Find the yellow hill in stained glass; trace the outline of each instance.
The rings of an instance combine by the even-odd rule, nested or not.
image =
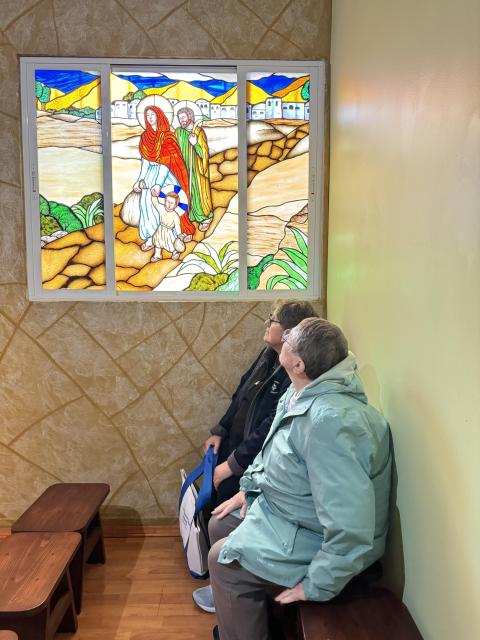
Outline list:
[[[229,90],[225,93],[217,97],[212,100],[212,104],[218,104],[226,106],[236,106],[238,102],[238,97],[237,86],[234,86]]]
[[[110,74],[110,101],[123,100],[126,95],[131,92],[136,92],[138,89],[136,85],[128,80],[122,78],[115,75],[116,74]]]
[[[52,100],[58,97],[65,95],[64,92],[56,88],[52,87],[50,90],[50,100]]]
[[[263,103],[271,96],[261,88],[248,81],[246,83],[246,92],[247,102],[252,105]]]
[[[79,102],[83,101],[89,94],[93,95],[86,101],[90,103],[81,106],[91,106],[96,109],[101,105],[100,96],[100,92],[99,88],[100,82],[100,78],[98,78],[87,84],[81,86],[68,93],[50,100],[46,105],[46,110],[56,110],[66,109],[74,105],[79,106]],[[90,104],[91,101],[94,104]]]
[[[173,87],[173,86],[177,83],[173,82],[171,84],[161,87],[151,87],[143,89],[143,92],[147,95],[163,95],[165,91],[169,88]]]
[[[263,90],[252,83],[247,81],[246,84],[247,103],[255,105],[264,102],[271,96]],[[212,104],[219,104],[225,106],[234,106],[238,104],[238,96],[237,85],[225,93],[212,100]]]
[[[282,98],[283,102],[292,102],[303,103],[308,102],[308,100],[304,99],[301,94],[302,88],[297,88],[291,91]]]
[[[90,92],[86,95],[75,101],[72,106],[76,108],[82,108],[89,107],[94,109],[98,109],[101,105],[101,100],[100,81],[98,81],[95,86],[93,86]]]
[[[65,93],[60,90],[53,87],[50,90],[50,101],[54,100],[56,98],[63,96],[64,94]],[[37,102],[37,109],[42,111],[43,107],[38,99]]]
[[[187,100],[195,102],[196,100],[203,99],[208,101],[212,100],[213,96],[203,89],[194,86],[182,80],[167,86],[161,95],[168,99],[176,99],[180,101]]]
[[[305,83],[309,80],[309,75],[306,75],[296,79],[286,87],[273,93],[274,96],[282,98],[285,102],[307,102],[302,97],[300,100],[294,99],[290,99],[287,97],[291,94],[295,97],[297,89],[300,96],[300,92]]]

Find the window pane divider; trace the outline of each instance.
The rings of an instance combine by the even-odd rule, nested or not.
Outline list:
[[[41,299],[41,263],[39,211],[39,198],[38,169],[35,150],[37,145],[36,126],[31,125],[35,120],[35,95],[34,91],[35,85],[35,68],[33,64],[28,64],[22,69],[21,78],[22,112],[22,123],[26,135],[22,135],[24,160],[23,166],[24,172],[25,220],[26,224],[27,254],[34,258],[27,262],[27,271],[29,283],[32,283],[30,299]]]
[[[110,91],[110,65],[101,65],[101,84],[102,144],[103,172],[104,225],[105,239],[106,292],[109,297],[115,297],[116,291],[115,262],[114,246],[115,240],[113,202],[113,194],[112,153],[111,126]]]
[[[248,290],[247,287],[247,143],[246,93],[246,71],[244,67],[238,65],[237,72],[237,84],[238,106],[237,110],[238,128],[238,224],[239,268],[239,295],[244,297]]]
[[[315,104],[320,108],[310,109],[310,140],[318,140],[316,145],[310,144],[309,173],[309,203],[308,266],[308,281],[312,291],[312,295],[317,299],[320,295],[320,283],[319,279],[320,269],[315,268],[315,264],[311,257],[315,257],[317,263],[322,265],[322,254],[323,240],[321,236],[323,227],[322,219],[323,175],[324,125],[323,121],[324,107],[324,92],[318,67],[310,72],[311,81],[310,86],[313,99],[309,102]]]

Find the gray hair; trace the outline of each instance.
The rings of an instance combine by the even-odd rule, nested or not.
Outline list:
[[[319,318],[308,318],[301,321],[294,330],[290,333],[289,340],[291,348],[303,361],[306,375],[310,380],[314,380],[347,357],[348,353],[348,342],[340,328],[327,320]]]
[[[189,107],[183,107],[179,109],[177,113],[177,117],[181,116],[180,115],[180,114],[185,113],[190,121],[194,121],[195,119],[194,111]]]

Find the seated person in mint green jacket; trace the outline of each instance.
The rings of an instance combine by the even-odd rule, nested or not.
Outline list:
[[[268,640],[267,597],[272,583],[286,587],[275,599],[282,604],[303,600],[327,601],[337,595],[351,580],[383,555],[388,524],[391,471],[391,450],[388,424],[378,411],[369,405],[357,369],[355,357],[348,349],[347,340],[339,328],[324,319],[308,318],[290,331],[284,332],[280,361],[293,383],[278,404],[276,415],[262,449],[241,479],[239,493],[215,509],[209,527],[212,548],[209,555],[209,567],[218,621],[213,636],[225,640]]]
[[[225,414],[211,430],[210,435],[204,445],[206,451],[211,444],[218,453],[218,462],[214,475],[214,483],[216,491],[213,507],[238,494],[240,478],[259,452],[268,433],[276,412],[277,403],[290,385],[290,380],[286,371],[279,363],[279,354],[282,348],[282,335],[285,330],[293,328],[303,319],[318,315],[308,301],[294,300],[275,302],[269,316],[265,321],[265,332],[263,338],[266,346],[242,377]],[[215,608],[211,586],[197,588],[193,593],[193,599],[198,606],[205,611],[215,613]]]

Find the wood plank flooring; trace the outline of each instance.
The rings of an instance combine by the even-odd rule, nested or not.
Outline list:
[[[211,640],[213,627],[216,623],[216,616],[200,611],[192,602],[192,592],[196,587],[204,586],[208,583],[191,578],[186,569],[180,537],[151,537],[147,538],[106,538],[107,563],[103,565],[87,565],[82,613],[78,617],[78,630],[76,634],[57,634],[54,640]]]

